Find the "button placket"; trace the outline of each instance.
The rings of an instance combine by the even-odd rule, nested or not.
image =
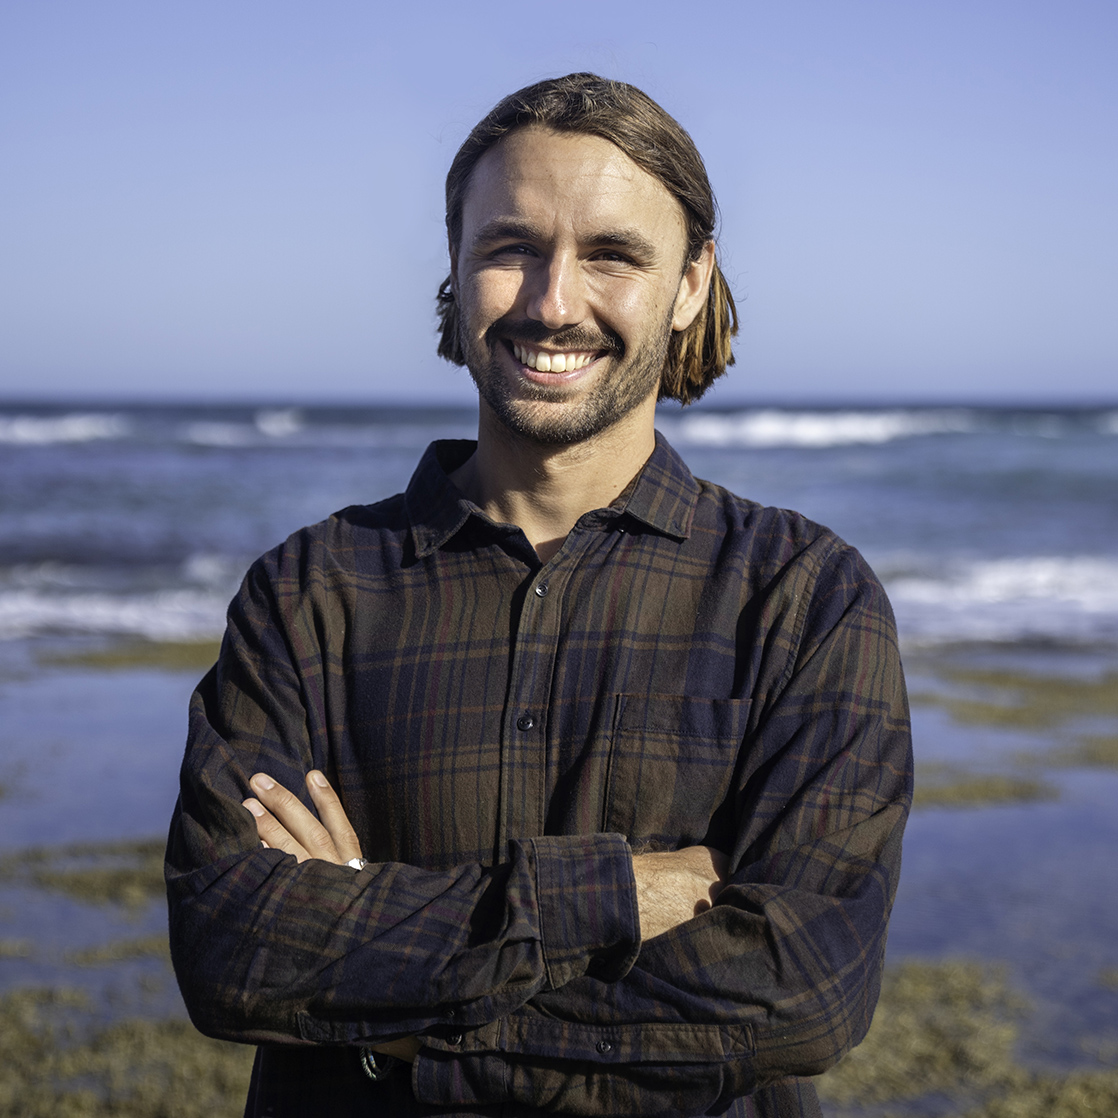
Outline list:
[[[569,553],[570,538],[558,556],[537,573],[520,611],[511,661],[502,760],[499,850],[503,850],[509,838],[543,833],[546,812],[548,707],[555,668],[561,612],[562,589],[572,565],[579,560]]]

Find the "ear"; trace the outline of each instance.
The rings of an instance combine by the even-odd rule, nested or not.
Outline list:
[[[707,241],[703,247],[698,259],[688,264],[681,278],[673,313],[672,329],[677,332],[686,330],[693,322],[709,296],[710,286],[715,259],[715,247],[713,241]]]

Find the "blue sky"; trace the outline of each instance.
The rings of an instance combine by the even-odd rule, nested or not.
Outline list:
[[[38,0],[0,8],[0,396],[466,401],[473,396],[468,376],[434,357],[433,294],[446,269],[441,190],[446,167],[467,130],[503,94],[542,77],[587,68],[641,85],[691,130],[706,160],[722,209],[720,255],[743,314],[737,364],[711,401],[1088,401],[1118,399],[1118,5],[1111,0],[809,0],[543,4],[430,0],[405,7],[365,2]]]

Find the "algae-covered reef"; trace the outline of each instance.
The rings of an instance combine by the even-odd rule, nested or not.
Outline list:
[[[898,1118],[915,1114],[928,1118],[1096,1118],[1118,1114],[1118,1067],[1108,1066],[1064,1073],[1040,1072],[1023,1067],[1014,1056],[1020,1025],[1029,1012],[1028,1003],[1011,988],[1003,969],[974,961],[949,960],[932,962],[908,961],[887,970],[878,1009],[866,1040],[818,1082],[826,1113],[834,1118]]]
[[[122,1020],[106,1027],[89,1028],[90,1005],[82,993],[73,989],[20,989],[0,998],[0,1115],[4,1118],[238,1118],[242,1114],[253,1052],[249,1047],[208,1040],[185,1020]]]

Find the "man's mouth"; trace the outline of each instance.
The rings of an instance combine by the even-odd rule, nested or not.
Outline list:
[[[549,351],[532,347],[510,341],[509,346],[517,360],[527,367],[543,373],[555,373],[574,372],[588,365],[600,355],[598,351]]]

